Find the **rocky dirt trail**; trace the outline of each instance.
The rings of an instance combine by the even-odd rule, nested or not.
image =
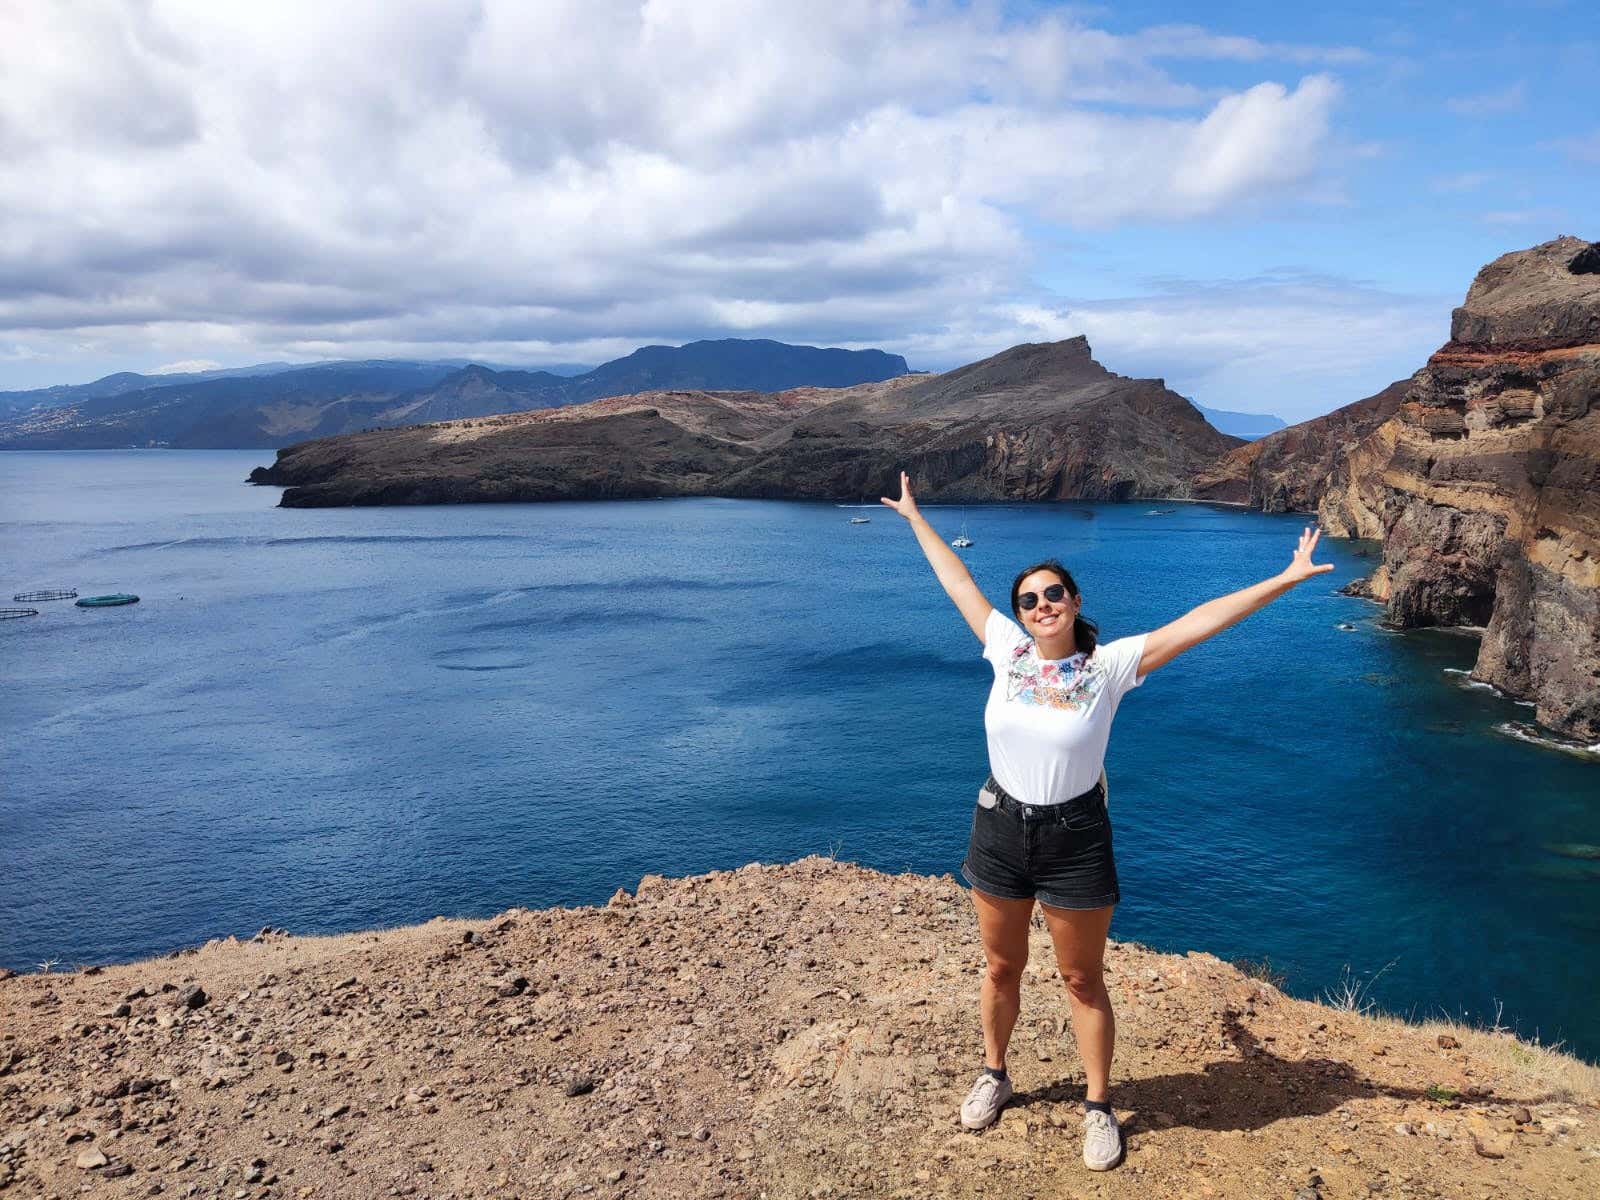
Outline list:
[[[1169,956],[1123,943],[1108,954],[1120,1034],[1113,1100],[1129,1139],[1126,1164],[1099,1176],[1079,1160],[1082,1081],[1044,929],[1037,929],[1010,1066],[1019,1094],[996,1126],[978,1136],[961,1131],[955,1114],[982,1054],[975,1000],[983,961],[966,895],[951,877],[891,876],[815,858],[673,881],[650,876],[603,908],[557,909],[316,939],[275,933],[130,965],[0,980],[0,1193],[11,1196],[221,1196],[244,1200],[375,1197],[1164,1197],[1594,1197],[1600,1194],[1600,1071],[1501,1035],[1373,1019],[1290,998],[1209,955]]]

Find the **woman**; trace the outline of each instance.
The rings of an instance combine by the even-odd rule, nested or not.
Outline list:
[[[921,516],[903,471],[899,500],[881,499],[908,521],[941,584],[981,643],[996,675],[984,713],[991,773],[979,795],[963,875],[970,885],[987,963],[980,1004],[986,1064],[961,1108],[962,1124],[975,1131],[993,1122],[1013,1092],[1006,1070],[1006,1050],[1018,1015],[1020,979],[1028,957],[1029,926],[1036,901],[1043,911],[1069,997],[1072,1025],[1086,1074],[1084,1163],[1094,1170],[1108,1170],[1122,1160],[1122,1138],[1108,1099],[1115,1022],[1103,976],[1104,946],[1114,906],[1119,899],[1102,767],[1111,723],[1122,695],[1171,659],[1259,609],[1306,579],[1334,568],[1310,561],[1321,532],[1305,529],[1288,568],[1271,579],[1206,603],[1153,632],[1099,643],[1096,626],[1081,615],[1082,597],[1069,572],[1053,560],[1024,569],[1011,586],[1011,609],[1020,625],[992,608],[959,558]]]

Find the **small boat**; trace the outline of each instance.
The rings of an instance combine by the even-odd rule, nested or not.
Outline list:
[[[962,549],[968,548],[974,545],[973,540],[968,536],[966,523],[963,523],[960,531],[956,538],[952,540],[951,545],[953,548]]]
[[[78,595],[77,590],[65,589],[49,589],[45,590],[32,591],[15,594],[13,598],[13,602],[32,602],[51,601],[65,599],[75,599]]]
[[[849,519],[849,524],[865,524],[870,522],[870,518],[858,516]]]
[[[139,596],[131,594],[120,593],[81,598],[75,601],[77,607],[105,607],[127,605],[139,602]]]
[[[1147,510],[1146,515],[1168,515],[1177,511],[1178,510],[1169,508],[1167,509],[1157,509]]]

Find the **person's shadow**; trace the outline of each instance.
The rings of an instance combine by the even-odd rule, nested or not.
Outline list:
[[[1330,1058],[1287,1059],[1269,1052],[1240,1019],[1239,1013],[1230,1009],[1223,1013],[1223,1035],[1241,1052],[1242,1058],[1207,1064],[1201,1071],[1118,1080],[1114,1094],[1114,1106],[1134,1112],[1127,1124],[1147,1129],[1182,1126],[1213,1131],[1258,1129],[1286,1118],[1324,1115],[1352,1099],[1382,1097],[1413,1101],[1434,1098],[1427,1089],[1392,1086],[1363,1077],[1349,1064]],[[1039,1101],[1067,1101],[1081,1098],[1082,1085],[1063,1081],[1013,1095],[1009,1107],[1022,1108]],[[1458,1096],[1452,1103],[1465,1107],[1540,1103],[1540,1098],[1514,1098],[1498,1095]]]

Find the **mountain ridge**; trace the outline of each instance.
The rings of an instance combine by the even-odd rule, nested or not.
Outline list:
[[[409,360],[342,360],[248,374],[252,367],[194,373],[175,379],[122,372],[95,382],[23,393],[0,393],[0,449],[116,448],[150,443],[182,448],[275,448],[295,441],[377,427],[550,407],[636,390],[641,380],[655,387],[710,387],[733,390],[772,390],[805,385],[839,386],[907,374],[904,358],[879,351],[798,346],[764,339],[720,339],[688,343],[683,347],[650,346],[577,375]]]

